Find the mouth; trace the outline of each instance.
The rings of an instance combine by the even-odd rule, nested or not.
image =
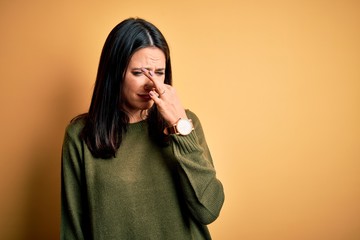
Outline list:
[[[151,100],[151,98],[148,93],[143,93],[145,94],[138,94],[139,97],[144,100],[147,101]]]

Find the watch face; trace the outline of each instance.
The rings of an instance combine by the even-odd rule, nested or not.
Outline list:
[[[192,131],[193,127],[192,122],[190,120],[184,119],[180,119],[178,122],[176,127],[177,127],[178,132],[182,135],[187,135]]]

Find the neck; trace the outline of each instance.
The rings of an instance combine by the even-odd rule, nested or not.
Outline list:
[[[134,123],[142,121],[146,119],[147,117],[147,110],[142,110],[134,114],[129,114],[129,123]]]

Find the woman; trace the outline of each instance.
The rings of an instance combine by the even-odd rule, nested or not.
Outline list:
[[[172,79],[169,49],[166,41],[160,31],[153,25],[145,20],[129,18],[120,23],[110,32],[102,51],[92,100],[88,113],[78,116],[67,126],[62,152],[61,239],[157,239],[211,239],[206,225],[214,221],[218,216],[224,200],[224,194],[222,185],[216,176],[212,160],[199,120],[195,114],[183,108],[175,90],[171,85]]]

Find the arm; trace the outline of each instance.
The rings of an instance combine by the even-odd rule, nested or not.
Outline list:
[[[84,239],[83,231],[82,210],[82,195],[83,188],[81,160],[82,159],[81,142],[78,134],[80,133],[75,129],[73,125],[70,125],[66,131],[62,150],[61,173],[61,228],[60,239],[78,239],[76,240]]]
[[[179,118],[191,118],[193,122],[195,130],[186,136],[171,135],[173,152],[180,165],[180,179],[188,208],[193,216],[201,223],[205,225],[214,221],[219,215],[224,199],[224,194],[222,185],[217,178],[210,153],[206,143],[203,131],[199,120],[196,115],[189,111],[185,111],[181,104],[177,93],[173,87],[164,83],[164,76],[159,77],[151,71],[142,68],[142,71],[153,83],[155,87],[149,94],[152,99],[155,103],[159,112],[168,124],[170,126],[174,124]]]
[[[180,178],[181,184],[187,205],[192,215],[201,223],[205,225],[214,221],[218,217],[224,201],[224,194],[223,187],[220,181],[216,178],[216,174],[210,152],[206,143],[205,137],[199,120],[195,114],[187,110],[187,115],[193,122],[195,130],[186,136],[172,135],[172,146],[174,154],[180,165]]]

